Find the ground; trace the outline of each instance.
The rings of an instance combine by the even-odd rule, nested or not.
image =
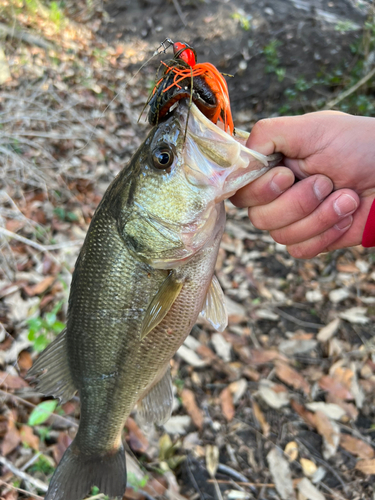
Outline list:
[[[249,129],[257,119],[273,115],[331,108],[372,115],[373,111],[372,60],[373,56],[373,15],[368,2],[280,1],[212,1],[78,2],[61,4],[9,1],[0,8],[0,31],[5,37],[4,49],[0,51],[0,163],[0,246],[1,254],[0,297],[0,492],[2,500],[41,498],[54,468],[74,435],[79,419],[79,398],[59,407],[36,392],[24,378],[35,357],[64,325],[71,274],[88,225],[107,186],[146,136],[148,124],[138,119],[154,81],[159,55],[135,74],[166,37],[191,42],[201,61],[208,60],[233,77],[228,79],[236,126]],[[228,220],[215,271],[227,298],[230,326],[220,335],[201,320],[172,362],[176,406],[168,424],[146,432],[136,424],[136,412],[128,420],[124,432],[129,472],[126,499],[311,499],[369,500],[375,498],[375,347],[372,328],[375,318],[375,265],[372,252],[359,247],[333,252],[304,262],[294,259],[266,233],[254,229],[245,212],[227,204]]]

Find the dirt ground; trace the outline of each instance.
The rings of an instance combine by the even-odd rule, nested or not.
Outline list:
[[[368,9],[368,2],[357,2],[353,0],[272,0],[242,0],[226,1],[210,0],[206,1],[190,0],[178,2],[183,15],[178,14],[175,4],[171,1],[148,0],[133,2],[114,0],[104,5],[111,18],[100,32],[108,41],[121,40],[135,47],[142,41],[151,49],[168,37],[176,41],[186,41],[196,49],[200,61],[208,61],[214,64],[223,72],[233,75],[228,81],[233,111],[245,110],[249,113],[255,113],[257,118],[276,113],[285,102],[284,90],[293,85],[298,78],[303,77],[308,80],[337,68],[347,68],[355,61],[349,46],[360,38]],[[280,82],[265,58],[264,49],[273,39],[278,41],[278,67],[285,69],[285,78]],[[333,89],[328,86],[323,86],[308,95],[309,99],[302,105],[308,110],[314,109],[314,101],[329,94]],[[349,24],[348,31],[339,31],[337,26]]]

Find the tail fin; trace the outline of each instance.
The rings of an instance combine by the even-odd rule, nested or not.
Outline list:
[[[67,449],[52,478],[44,500],[81,500],[87,497],[93,486],[97,486],[101,492],[107,495],[111,498],[122,498],[125,492],[126,486],[126,470],[125,453],[122,446],[113,453],[99,456],[88,456],[83,454],[78,450],[73,441],[72,445]]]

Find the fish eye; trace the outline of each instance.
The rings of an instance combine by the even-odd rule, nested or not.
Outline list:
[[[167,147],[163,146],[159,147],[154,150],[152,156],[153,164],[155,168],[160,170],[164,170],[168,169],[171,165],[174,159],[174,155],[172,150]]]

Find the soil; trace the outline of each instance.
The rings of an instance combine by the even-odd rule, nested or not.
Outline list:
[[[196,49],[200,61],[208,61],[214,64],[223,72],[230,74],[234,78],[227,78],[234,112],[245,111],[255,113],[257,118],[277,112],[285,102],[284,89],[293,88],[297,79],[303,77],[308,81],[320,75],[324,75],[337,68],[349,69],[355,59],[350,47],[360,39],[369,4],[352,0],[235,0],[231,1],[209,0],[202,2],[198,0],[177,0],[182,16],[178,14],[176,7],[177,1],[143,0],[128,3],[121,0],[109,0],[105,7],[110,17],[100,33],[108,42],[119,39],[135,47],[146,45],[152,53],[167,36],[176,41],[186,41]],[[314,109],[314,101],[328,96],[333,89],[328,86],[311,92],[309,103],[302,103],[302,107]],[[273,40],[277,40],[277,64],[270,64],[265,55],[264,50]],[[275,66],[286,72],[281,82],[275,72]],[[158,61],[154,60],[148,67],[148,71],[157,67]],[[241,28],[241,21],[249,24]],[[139,64],[133,68],[138,69]]]

